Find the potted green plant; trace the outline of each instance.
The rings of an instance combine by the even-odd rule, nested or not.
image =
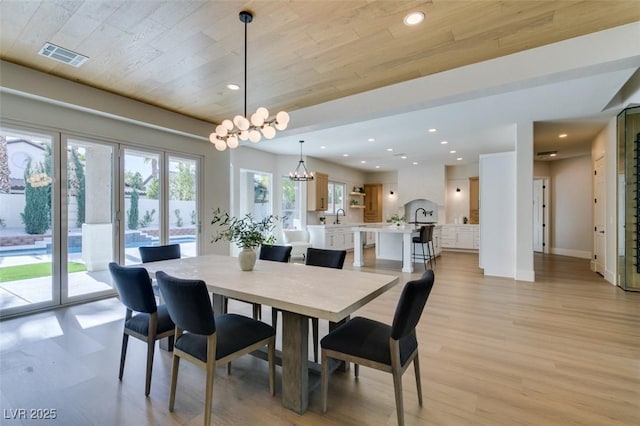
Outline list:
[[[391,218],[387,221],[393,223],[398,227],[399,227],[404,224],[404,223],[406,220],[405,215],[401,216],[397,214],[395,214],[391,216]]]
[[[218,229],[216,236],[212,242],[217,242],[222,240],[237,244],[242,249],[239,255],[240,268],[244,271],[249,271],[253,269],[256,259],[256,254],[255,249],[262,244],[272,244],[275,240],[273,233],[278,220],[278,216],[270,215],[259,221],[255,221],[251,214],[247,214],[243,217],[235,217],[224,211],[219,208],[213,211],[212,225],[217,225]]]

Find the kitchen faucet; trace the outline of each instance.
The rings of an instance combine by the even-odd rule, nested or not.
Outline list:
[[[340,224],[339,217],[339,213],[341,212],[343,213],[343,217],[345,217],[345,213],[344,209],[341,208],[336,211],[336,219],[334,223],[336,224]]]
[[[421,207],[417,209],[416,210],[414,214],[414,224],[417,225],[418,223],[417,216],[418,218],[418,212],[421,211],[422,211],[424,216],[426,217],[427,215],[427,210]]]

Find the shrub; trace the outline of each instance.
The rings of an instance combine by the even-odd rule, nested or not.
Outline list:
[[[150,213],[147,209],[145,212],[142,220],[140,220],[139,225],[141,228],[145,228],[150,224],[153,222],[153,217],[155,213],[155,209],[152,209]]]
[[[174,212],[174,213],[176,217],[176,226],[178,227],[182,227],[183,225],[183,220],[181,216],[180,211],[179,209],[175,209]]]
[[[25,205],[24,212],[21,213],[22,220],[25,226],[25,232],[29,234],[44,234],[50,226],[50,188],[51,180],[44,171],[41,164],[33,174],[30,161],[24,171],[25,185]]]
[[[138,229],[139,225],[139,216],[138,207],[139,197],[138,192],[135,188],[131,195],[131,205],[130,210],[127,211],[127,216],[128,228],[132,230]]]

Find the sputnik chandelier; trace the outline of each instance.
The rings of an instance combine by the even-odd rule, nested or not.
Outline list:
[[[227,119],[223,120],[221,124],[216,127],[215,132],[210,134],[209,139],[218,151],[224,151],[227,147],[231,149],[237,148],[240,141],[244,141],[248,140],[254,143],[259,142],[263,136],[267,139],[271,139],[275,137],[277,129],[281,131],[287,128],[289,120],[289,116],[287,112],[283,111],[278,112],[275,117],[270,118],[268,109],[260,107],[251,116],[249,120],[247,117],[247,26],[253,19],[252,13],[248,11],[242,11],[239,15],[240,21],[244,23],[245,28],[244,47],[244,116],[236,115],[233,120]]]

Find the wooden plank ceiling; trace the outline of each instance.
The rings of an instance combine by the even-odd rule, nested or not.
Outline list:
[[[248,27],[248,113],[263,104],[273,111],[284,109],[290,111],[392,84],[640,20],[640,3],[636,0],[606,1],[459,1],[443,0],[421,1],[297,1],[55,1],[0,1],[0,55],[2,59],[112,92],[213,123],[243,111],[243,92],[227,90],[227,83],[243,84],[243,25],[238,18],[238,12],[246,8],[254,13],[254,21]],[[91,58],[80,68],[75,68],[40,56],[36,53],[48,41]],[[425,22],[415,27],[404,26],[403,18],[409,11],[423,11],[426,16]]]

